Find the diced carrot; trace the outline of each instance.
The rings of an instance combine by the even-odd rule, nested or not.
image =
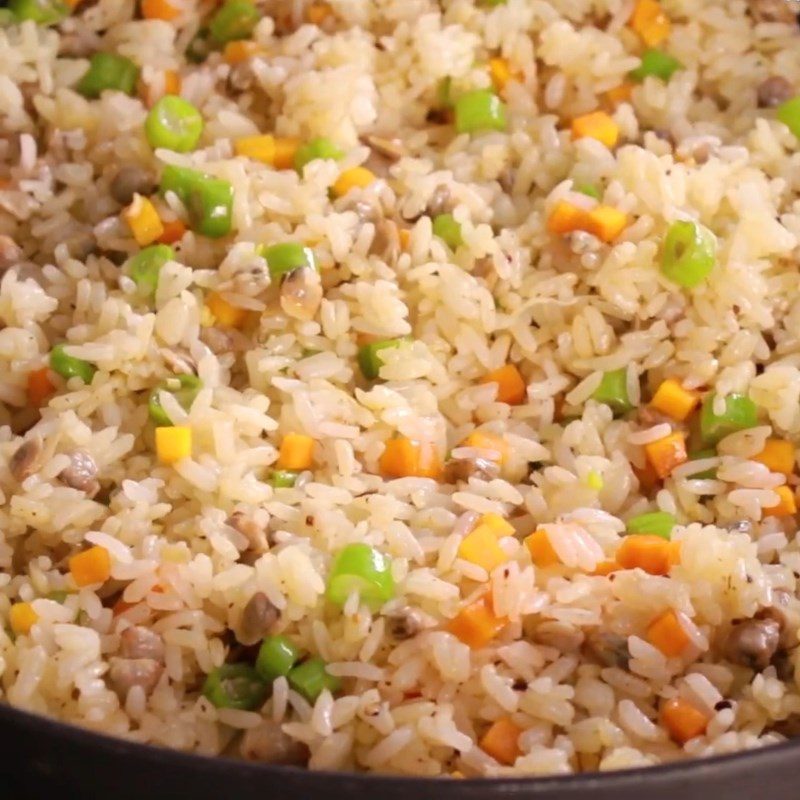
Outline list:
[[[448,625],[447,630],[472,649],[478,649],[487,645],[505,626],[508,621],[506,617],[498,617],[494,614],[489,595],[463,608],[456,617],[452,619]]]
[[[224,327],[240,327],[245,321],[248,315],[247,309],[232,305],[225,300],[221,295],[215,292],[210,292],[206,299],[206,305],[218,324]]]
[[[158,240],[159,243],[166,244],[172,244],[181,240],[186,232],[186,226],[181,220],[177,218],[173,220],[162,220],[164,231]]]
[[[306,14],[305,14],[307,22],[319,26],[334,13],[332,8],[327,2],[313,2],[306,10]]]
[[[793,443],[789,441],[780,439],[771,438],[766,440],[764,447],[759,453],[752,457],[752,460],[756,461],[765,465],[770,471],[783,474],[788,476],[794,472],[795,460],[795,449]]]
[[[306,434],[288,433],[284,437],[281,443],[277,465],[279,469],[290,470],[302,470],[309,469],[313,462],[314,439]]]
[[[683,653],[691,641],[674,610],[668,609],[653,620],[649,625],[646,631],[646,638],[649,643],[658,649],[667,657],[678,657]]]
[[[676,467],[688,460],[685,443],[685,434],[681,432],[675,432],[663,438],[643,445],[647,459],[653,468],[657,476],[662,479],[666,478]]]
[[[479,520],[476,527],[486,527],[497,539],[515,535],[516,530],[512,524],[498,514],[492,513],[486,513]]]
[[[481,379],[480,383],[497,383],[498,387],[496,400],[511,405],[518,405],[524,402],[527,395],[527,387],[517,367],[513,364],[506,365],[487,374]]]
[[[407,251],[410,243],[410,239],[411,235],[410,229],[406,228],[401,228],[398,233],[399,233],[400,244],[402,251]]]
[[[590,138],[596,139],[609,148],[613,148],[617,143],[619,136],[619,126],[605,111],[595,111],[573,119],[571,127],[573,139]]]
[[[191,456],[193,436],[191,428],[187,426],[173,426],[158,426],[155,431],[155,439],[156,453],[160,462],[164,464],[174,464]]]
[[[506,59],[502,57],[494,57],[488,61],[489,74],[495,89],[498,93],[502,93],[508,83],[512,78],[512,72]]]
[[[169,95],[178,95],[180,92],[182,83],[180,76],[176,71],[170,69],[164,70],[164,94]]]
[[[116,617],[134,607],[138,603],[130,603],[124,600],[120,597],[115,603],[112,608],[112,615]]]
[[[588,212],[587,231],[593,234],[603,242],[610,243],[617,239],[627,225],[627,214],[613,207],[604,205],[597,205]]]
[[[141,0],[140,6],[142,15],[145,19],[157,19],[167,21],[171,21],[177,18],[180,14],[180,10],[165,0]]]
[[[599,563],[591,574],[595,576],[607,576],[622,569],[622,566],[616,561],[607,560]]]
[[[477,565],[490,572],[498,566],[508,560],[506,553],[499,545],[496,536],[488,526],[478,525],[461,542],[458,551],[459,557]]]
[[[137,243],[143,247],[151,244],[157,240],[163,233],[164,228],[156,209],[150,200],[136,193],[132,202],[121,214],[128,224]]]
[[[625,537],[617,550],[615,557],[620,566],[625,569],[639,568],[652,575],[667,575],[672,567],[680,561],[680,543],[667,540],[659,536],[647,534],[636,534]]]
[[[522,752],[518,741],[522,731],[509,717],[503,717],[494,722],[481,738],[478,744],[482,749],[498,762],[505,765],[513,765]]]
[[[524,542],[528,550],[535,565],[542,568],[546,568],[561,563],[559,558],[549,539],[547,532],[543,529],[539,529],[525,539]]]
[[[648,494],[659,485],[660,481],[652,466],[648,460],[646,460],[643,468],[633,467],[632,468],[639,482],[642,493]]]
[[[441,476],[441,465],[434,446],[428,442],[417,442],[404,437],[397,437],[386,442],[384,451],[380,457],[379,464],[381,472],[388,477],[400,478],[405,477],[427,477],[437,479]]]
[[[41,407],[49,396],[54,393],[55,387],[50,378],[49,368],[44,367],[29,372],[27,376],[27,393],[28,399],[31,405],[37,407]]]
[[[605,92],[605,96],[611,106],[615,108],[625,102],[629,102],[631,98],[634,84],[626,82]]]
[[[299,140],[293,138],[279,137],[274,139],[274,159],[273,164],[276,169],[290,169],[294,168],[294,163],[295,155],[300,145]]]
[[[469,434],[462,444],[463,446],[492,452],[499,454],[496,458],[501,465],[505,461],[508,455],[508,447],[505,441],[500,437],[480,430],[476,430]]]
[[[38,615],[30,603],[24,602],[18,602],[11,605],[9,612],[9,623],[12,630],[15,635],[25,635],[29,633],[31,628],[38,621]]]
[[[100,546],[94,546],[73,556],[69,560],[69,570],[76,585],[82,587],[105,582],[111,575],[111,560],[108,551]]]
[[[332,194],[336,197],[342,197],[354,189],[363,189],[367,187],[376,180],[376,175],[370,170],[361,166],[357,166],[346,170],[341,173],[331,188]]]
[[[775,487],[771,490],[777,493],[779,497],[779,501],[776,505],[762,509],[764,517],[775,516],[789,516],[797,513],[797,506],[795,496],[791,488],[784,485]]]
[[[637,0],[634,10],[629,22],[632,29],[637,33],[648,48],[656,48],[669,36],[671,29],[671,24],[670,20],[657,0]]]
[[[223,53],[224,60],[229,64],[233,65],[241,63],[262,52],[262,49],[259,44],[251,40],[236,40],[226,43]]]
[[[677,421],[685,421],[701,400],[698,392],[687,390],[675,379],[670,378],[663,381],[658,388],[651,401],[650,405],[655,409]]]
[[[137,92],[142,101],[150,108],[161,98],[166,95],[179,95],[181,88],[181,79],[179,74],[173,70],[165,70],[158,79],[155,79],[151,82],[147,82],[140,76],[137,83]]]
[[[676,697],[666,702],[661,709],[661,721],[673,740],[682,745],[691,739],[704,734],[711,718],[706,714],[684,699]]]
[[[578,230],[585,230],[588,224],[588,214],[586,210],[563,200],[557,203],[549,215],[547,222],[547,230],[551,233],[562,235]]]

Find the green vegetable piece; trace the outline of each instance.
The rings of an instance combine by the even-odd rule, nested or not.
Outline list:
[[[676,518],[671,513],[658,511],[656,512],[643,513],[632,518],[627,522],[627,535],[647,534],[657,536],[670,541],[672,530],[677,523]]]
[[[800,139],[800,95],[784,102],[777,107],[776,112],[777,119],[787,126],[796,137]]]
[[[265,699],[267,694],[267,686],[252,666],[244,663],[223,664],[208,674],[203,687],[203,694],[216,708],[230,708],[244,710],[253,710],[259,707]]]
[[[209,25],[209,31],[212,38],[219,44],[224,44],[231,41],[245,39],[250,37],[261,16],[255,5],[247,0],[228,0],[215,14]]]
[[[189,152],[197,146],[204,127],[203,119],[198,109],[183,98],[173,95],[166,95],[158,100],[152,107],[145,120],[145,132],[151,148],[164,148],[178,152]]]
[[[680,220],[671,224],[665,237],[661,265],[661,270],[666,277],[685,288],[693,288],[700,284],[712,271],[716,263],[716,239],[713,233],[698,223]]]
[[[400,338],[381,340],[366,344],[360,347],[357,356],[360,369],[364,377],[371,380],[377,379],[383,362],[380,352],[385,349],[400,346],[406,339]]]
[[[573,186],[574,190],[597,200],[601,200],[602,194],[599,188],[593,184],[589,183],[580,183]]]
[[[682,64],[678,60],[666,53],[655,49],[649,49],[642,54],[640,66],[630,73],[630,77],[637,81],[642,81],[648,76],[653,76],[659,78],[667,83],[671,77],[678,69],[682,68]]]
[[[192,229],[211,238],[219,238],[230,233],[232,226],[233,188],[228,181],[212,177],[199,171],[187,168],[168,165],[163,171],[160,186],[162,196],[172,190],[186,206],[189,216]]]
[[[67,380],[73,377],[79,377],[86,385],[90,385],[97,368],[88,361],[68,355],[65,351],[66,344],[58,344],[52,348],[50,355],[49,362],[50,368]]]
[[[63,604],[69,596],[69,592],[62,590],[55,590],[50,592],[46,595],[46,599],[51,600],[60,604]]]
[[[128,95],[132,95],[138,78],[139,70],[135,63],[128,58],[111,53],[98,52],[92,55],[89,68],[77,84],[76,89],[79,93],[90,99],[98,98],[104,90],[120,91]]]
[[[270,474],[267,481],[269,484],[275,488],[293,488],[299,475],[299,471],[287,470],[273,470]]]
[[[184,410],[188,412],[202,387],[202,382],[196,375],[182,374],[164,381],[151,391],[148,403],[149,416],[158,427],[170,427],[174,424],[162,407],[159,395],[163,390],[172,394]]]
[[[452,214],[444,213],[436,216],[433,220],[433,234],[441,238],[450,249],[454,250],[463,243],[461,231],[461,225],[455,219]]]
[[[604,373],[600,384],[593,394],[592,398],[611,407],[615,414],[623,414],[629,411],[634,407],[629,399],[627,387],[627,371],[625,367],[620,369]]]
[[[706,446],[714,446],[722,439],[735,432],[755,427],[758,423],[758,416],[756,404],[745,395],[736,393],[728,395],[725,399],[725,409],[723,413],[718,415],[714,412],[715,393],[710,393],[704,398],[700,414],[700,427],[701,439]]]
[[[17,18],[14,13],[8,8],[0,8],[0,27],[4,27],[17,23]]]
[[[483,89],[469,92],[459,97],[455,102],[455,125],[457,133],[473,133],[485,130],[496,130],[501,131],[506,129],[507,124],[504,104],[496,94],[490,90]]]
[[[300,658],[300,651],[294,643],[286,637],[281,635],[265,637],[260,647],[255,666],[257,672],[261,678],[270,683],[279,677],[287,675]]]
[[[40,25],[48,26],[57,24],[65,19],[70,13],[70,6],[59,0],[9,0],[7,10],[11,16],[11,20],[2,20],[3,23],[16,21],[20,22],[30,20]]]
[[[353,590],[358,590],[361,601],[373,610],[377,609],[394,596],[395,592],[394,580],[391,571],[391,560],[379,551],[362,542],[346,546],[338,555],[334,561],[330,571],[326,594],[327,599],[336,605],[343,606]]]
[[[320,658],[312,658],[293,668],[288,674],[288,680],[291,687],[306,698],[310,702],[314,702],[325,688],[334,693],[341,688],[341,681],[336,677],[329,675],[326,670],[326,663]]]
[[[272,280],[278,282],[284,275],[302,267],[309,267],[317,270],[316,260],[312,249],[294,242],[286,242],[259,249],[261,253],[266,260]]]
[[[342,158],[344,154],[330,139],[324,138],[317,138],[306,144],[300,146],[295,155],[294,164],[296,171],[302,175],[303,169],[305,165],[316,159],[330,159],[336,161]]]
[[[128,267],[129,274],[131,278],[142,292],[149,296],[154,295],[157,288],[160,271],[167,262],[175,258],[174,249],[168,245],[159,244],[147,246],[131,258]]]
[[[690,461],[715,457],[717,454],[715,449],[703,449],[688,453]],[[686,476],[689,479],[716,479],[717,475],[717,472],[716,468],[711,468],[701,472],[690,474]]]

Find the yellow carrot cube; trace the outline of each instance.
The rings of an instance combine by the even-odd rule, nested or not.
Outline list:
[[[164,228],[157,211],[150,200],[136,193],[132,202],[123,212],[123,217],[127,223],[137,243],[142,247],[152,244],[163,234]]]
[[[619,127],[605,111],[596,111],[578,117],[574,119],[571,126],[573,139],[587,138],[593,138],[599,141],[609,148],[613,148],[617,143],[619,136]]]
[[[288,470],[300,470],[309,469],[313,462],[314,441],[312,437],[302,434],[290,433],[285,435],[280,446],[279,457],[277,464],[278,468]]]
[[[588,223],[588,214],[586,210],[563,200],[556,203],[547,220],[547,229],[550,233],[559,234],[566,234],[578,230],[585,230]]]
[[[487,513],[480,518],[476,527],[486,527],[497,539],[515,535],[516,531],[512,524],[498,514],[492,513]]]
[[[615,108],[625,102],[629,102],[632,96],[633,88],[633,84],[626,82],[609,90],[604,93],[606,99],[611,106]]]
[[[627,214],[611,206],[599,205],[589,211],[585,230],[593,234],[606,243],[611,243],[620,235],[627,225]]]
[[[498,455],[493,457],[501,464],[505,461],[508,455],[508,446],[502,437],[487,433],[484,431],[477,430],[470,433],[463,442],[463,446],[491,452]]]
[[[478,649],[487,645],[500,631],[508,622],[507,618],[495,616],[491,605],[490,598],[486,596],[461,610],[457,616],[448,623],[447,630],[472,649]]]
[[[364,189],[376,180],[376,176],[369,169],[359,166],[343,171],[333,185],[332,190],[335,197],[342,197],[355,188]]]
[[[167,427],[157,427],[155,431],[156,450],[159,460],[165,464],[172,464],[191,456],[192,446],[192,433],[190,428],[186,426],[171,426]]]
[[[559,558],[549,539],[547,532],[543,529],[539,529],[525,539],[524,543],[528,550],[535,565],[542,568],[546,568],[561,563]]]
[[[76,585],[80,587],[103,583],[111,576],[111,561],[109,553],[105,548],[98,546],[93,546],[71,557],[68,563],[71,575]],[[156,429],[157,432],[166,429]]]
[[[18,636],[28,634],[33,625],[38,621],[38,615],[30,603],[24,602],[18,602],[11,605],[9,612],[9,624],[14,634]]]
[[[477,565],[490,572],[509,558],[499,545],[496,537],[489,527],[479,525],[463,539],[459,547],[458,553],[460,557]]]
[[[685,443],[685,434],[677,431],[663,438],[644,445],[645,453],[648,461],[659,478],[664,479],[671,473],[673,469],[688,460]]]
[[[787,475],[793,474],[795,462],[795,450],[794,446],[790,441],[771,438],[766,441],[763,449],[751,459],[767,466],[770,471]]]
[[[684,421],[691,413],[699,403],[700,397],[698,393],[684,389],[678,381],[670,378],[663,381],[653,397],[650,405],[655,409],[677,421]]]
[[[507,60],[501,57],[494,57],[489,60],[489,74],[496,91],[501,94],[506,85],[512,77],[512,73]]]
[[[513,765],[516,760],[523,753],[518,743],[522,730],[510,718],[504,717],[494,722],[479,741],[479,747],[500,763],[508,766]]]
[[[274,137],[268,134],[238,138],[234,143],[234,151],[237,156],[241,156],[273,166],[275,165],[276,155],[276,141]]]
[[[243,324],[247,317],[248,313],[247,309],[232,305],[225,300],[222,296],[215,292],[211,292],[206,299],[206,306],[213,316],[217,324],[224,327],[239,327]]]
[[[656,48],[668,37],[671,31],[671,24],[670,20],[657,0],[637,0],[633,13],[630,19],[630,26],[637,33],[648,48]]]
[[[788,516],[797,513],[797,506],[794,492],[786,485],[773,488],[772,491],[776,492],[779,497],[779,501],[776,505],[762,509],[764,516]]]
[[[658,649],[667,657],[676,657],[681,655],[691,642],[689,637],[674,610],[669,609],[657,617],[651,622],[646,631],[646,638],[649,643]]]

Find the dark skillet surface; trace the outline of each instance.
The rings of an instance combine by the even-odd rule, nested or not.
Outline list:
[[[151,800],[158,798],[189,798],[193,800],[334,800],[483,800],[490,797],[547,800],[664,800],[798,800],[800,796],[800,740],[757,750],[640,770],[548,778],[474,780],[420,779],[317,772],[209,758],[126,742],[16,710],[0,703],[0,798],[10,800],[82,798],[89,800]]]

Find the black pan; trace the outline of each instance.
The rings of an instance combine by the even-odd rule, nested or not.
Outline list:
[[[317,772],[199,756],[127,742],[0,705],[0,798],[10,800],[82,798],[89,800],[155,800],[161,798],[196,800],[407,800],[528,800],[750,800],[798,800],[800,796],[800,740],[742,753],[673,764],[648,769],[560,777],[469,780],[443,779],[438,780]]]

